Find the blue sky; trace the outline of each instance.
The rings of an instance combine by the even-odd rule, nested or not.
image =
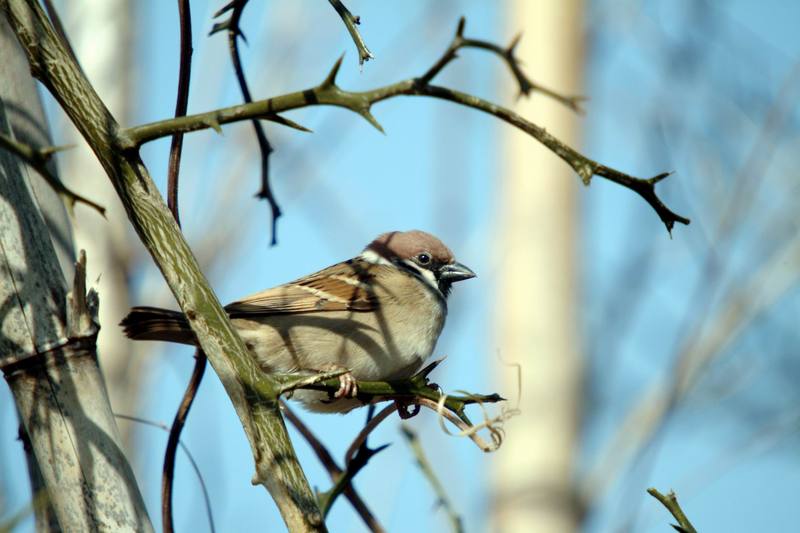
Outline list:
[[[597,1],[587,3],[590,34],[585,92],[589,97],[582,150],[596,160],[640,176],[675,169],[677,173],[659,187],[667,203],[693,219],[692,227],[676,227],[671,241],[648,206],[631,192],[598,180],[581,192],[585,351],[594,372],[581,462],[584,469],[618,425],[628,406],[669,368],[699,274],[697,263],[716,208],[698,193],[711,186],[696,159],[704,148],[729,151],[728,166],[740,168],[767,110],[749,102],[772,100],[800,54],[800,41],[795,34],[800,8],[793,2],[733,2],[711,6],[716,32],[693,26],[688,2]],[[229,196],[224,222],[233,228],[221,237],[226,254],[207,272],[222,302],[292,279],[356,254],[376,234],[391,229],[423,228],[440,236],[480,276],[456,288],[437,354],[450,356],[435,378],[446,388],[490,392],[492,279],[503,273],[491,256],[498,160],[505,126],[487,116],[440,101],[404,97],[379,104],[372,111],[387,133],[382,135],[360,118],[340,109],[310,107],[287,115],[315,131],[311,134],[267,126],[276,151],[271,159],[274,190],[285,214],[279,222],[279,246],[270,248],[267,206],[251,199],[257,188],[257,152],[248,124],[226,127],[222,136],[210,131],[188,136],[182,170],[182,219],[189,244],[198,245],[217,229],[214,206]],[[668,514],[644,494],[644,487],[675,488],[696,525],[708,531],[792,531],[800,516],[793,501],[800,483],[796,433],[784,433],[717,473],[703,474],[727,449],[745,449],[751,432],[715,397],[704,398],[703,389],[671,418],[651,461],[613,485],[589,518],[586,531],[610,531],[635,518],[635,531],[667,531]],[[252,2],[246,12],[244,62],[255,98],[306,88],[319,82],[342,52],[346,52],[339,85],[351,89],[370,88],[421,74],[436,60],[452,36],[458,16],[466,15],[468,35],[505,43],[526,23],[507,20],[504,2],[349,2],[350,9],[362,17],[362,32],[376,59],[360,68],[350,38],[326,2]],[[208,372],[183,437],[198,462],[211,493],[218,530],[268,529],[281,520],[262,488],[251,487],[252,458],[238,422],[216,377]],[[448,525],[392,421],[375,433],[372,444],[394,443],[361,473],[356,484],[389,531],[441,531]],[[137,38],[138,93],[134,121],[147,122],[173,113],[177,54],[176,12],[170,2],[141,2],[138,18],[148,23],[150,38]],[[487,530],[486,456],[467,442],[442,435],[433,416],[423,415],[411,421],[471,532]],[[194,83],[188,109],[198,111],[239,102],[222,35],[205,37],[220,2],[192,2],[195,30]],[[190,351],[171,347],[153,350],[150,379],[138,415],[157,421],[170,421],[191,368]],[[511,106],[515,95],[513,81],[496,59],[480,51],[465,51],[438,81]],[[605,321],[619,291],[620,272],[650,246],[655,257],[642,302],[623,339],[614,339]],[[145,427],[139,433],[135,466],[153,521],[158,522],[160,470],[165,434]],[[186,460],[178,455],[175,522],[178,530],[207,531],[199,488]],[[7,388],[0,388],[0,461],[16,489],[24,485],[24,465],[15,439],[16,425]],[[363,412],[341,416],[304,416],[339,458],[363,422]],[[745,117],[729,129],[717,132],[707,114],[714,100],[730,100]],[[163,187],[168,141],[149,144],[142,153],[155,179]],[[331,531],[362,531],[359,520],[342,499],[329,518]],[[301,439],[294,440],[312,485],[327,489],[328,478]],[[139,304],[147,304],[149,293],[164,290],[154,267],[137,274]],[[753,238],[733,242],[731,256],[741,255],[738,280],[748,274]],[[768,371],[755,372],[751,389],[772,400]],[[797,319],[796,291],[780,302],[779,314]],[[7,509],[17,509],[27,501],[25,489],[8,493]],[[684,42],[706,51],[699,59],[680,54]],[[797,137],[797,108],[784,135]],[[614,369],[604,368],[604,346],[613,352]],[[663,129],[664,142],[652,143],[654,124]],[[772,172],[791,167],[778,156]],[[685,74],[694,64],[707,78]],[[731,351],[747,352],[747,337]],[[761,363],[767,370],[780,360],[766,358]],[[672,56],[664,52],[663,42],[673,43]],[[730,86],[714,84],[715,79],[730,80]],[[779,353],[797,348],[780,344]]]

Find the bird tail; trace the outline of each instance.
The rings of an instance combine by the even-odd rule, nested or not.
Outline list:
[[[120,323],[126,336],[134,340],[152,340],[173,342],[193,345],[197,343],[196,338],[185,317],[181,312],[152,307],[133,307],[130,312]]]

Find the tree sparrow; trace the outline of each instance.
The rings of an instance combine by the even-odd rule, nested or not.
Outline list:
[[[344,369],[350,371],[340,378],[341,386],[333,400],[323,391],[297,390],[294,395],[311,410],[322,412],[345,412],[362,404],[353,398],[357,392],[355,380],[394,380],[411,377],[431,354],[443,327],[447,311],[446,300],[453,283],[475,277],[470,269],[455,261],[453,254],[439,239],[425,232],[413,231],[384,233],[370,243],[360,255],[289,283],[259,292],[228,305],[225,309],[246,345],[266,372],[291,372],[299,370],[326,371]],[[153,307],[134,307],[121,324],[127,337],[137,340],[157,340],[196,345],[197,341],[182,313]]]

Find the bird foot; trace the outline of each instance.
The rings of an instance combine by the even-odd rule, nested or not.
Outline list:
[[[334,399],[347,398],[355,398],[358,393],[358,389],[357,382],[350,371],[344,366],[335,363],[331,363],[323,366],[320,370],[322,372],[332,372],[346,370],[346,373],[339,376],[340,387],[339,388],[334,395]]]

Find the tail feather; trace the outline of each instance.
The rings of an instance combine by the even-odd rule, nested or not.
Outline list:
[[[185,344],[196,344],[196,338],[185,317],[181,312],[152,307],[133,307],[130,312],[120,323],[126,336],[135,340],[152,340],[173,342]]]

